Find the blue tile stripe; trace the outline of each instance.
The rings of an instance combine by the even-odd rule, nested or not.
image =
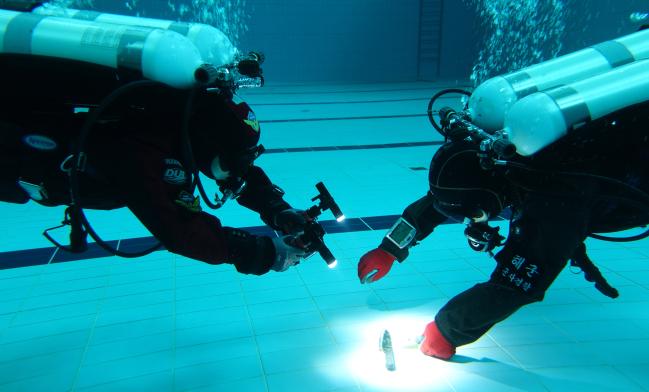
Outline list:
[[[397,91],[403,92],[410,91],[431,91],[435,92],[441,89],[434,86],[427,86],[425,87],[393,88],[375,89],[342,90],[318,91],[275,91],[269,92],[262,89],[256,90],[252,89],[246,92],[246,97],[265,95],[303,95],[307,94],[311,95],[315,94],[319,95],[336,94],[368,93],[396,92]],[[467,88],[471,85],[467,83]],[[302,86],[308,86],[307,84]]]
[[[429,101],[431,97],[423,97],[421,98],[405,98],[389,99],[371,100],[333,101],[293,102],[279,102],[261,103],[248,102],[249,105],[254,108],[260,106],[293,106],[314,105],[318,105],[361,104],[390,103],[398,102],[419,101]]]
[[[4,252],[0,252],[0,270],[63,262],[97,258],[110,256],[110,254],[94,243],[90,243],[86,252],[77,254],[59,250],[54,247],[38,248]],[[340,224],[334,220],[328,221],[319,221],[327,233],[339,233],[372,230],[383,230],[389,228],[398,217],[397,215],[380,216],[347,219]],[[442,145],[444,141],[433,141],[431,142],[416,142],[343,146],[304,147],[268,149],[264,153],[281,153],[348,150],[413,147]],[[111,246],[127,252],[131,252],[145,249],[157,242],[154,237],[141,237],[108,242]],[[245,227],[244,229],[256,235],[277,236],[275,232],[266,226]]]
[[[71,253],[51,247],[30,249],[6,252],[0,252],[0,270],[25,267],[55,263],[110,257],[111,255],[94,243],[89,243],[87,252],[81,253]],[[401,215],[385,215],[356,218],[348,218],[341,222],[334,220],[323,220],[319,222],[327,234],[343,233],[363,231],[388,230]],[[139,251],[150,247],[158,241],[153,237],[149,236],[113,241],[107,241],[109,245],[123,251]],[[242,227],[242,229],[254,234],[275,237],[279,234],[266,225],[260,226]],[[505,210],[497,220],[508,219],[510,214],[509,210]],[[442,224],[458,223],[452,220],[448,220]],[[166,250],[162,248],[158,250]]]
[[[6,252],[0,252],[0,270],[40,265],[51,263],[56,263],[99,258],[111,256],[107,252],[94,243],[89,243],[87,252],[81,253],[71,253],[51,247],[30,249]],[[400,215],[387,215],[358,218],[349,218],[342,222],[338,222],[334,220],[324,220],[319,221],[327,234],[388,229]],[[124,239],[120,241],[108,241],[110,245],[124,251],[135,251],[148,248],[157,241],[152,237],[140,237],[138,238]],[[277,233],[267,226],[242,227],[242,229],[257,235],[277,236]]]
[[[354,120],[365,120],[378,119],[401,118],[425,117],[429,116],[425,113],[421,114],[412,114],[390,115],[364,116],[336,117],[311,118],[293,119],[260,120],[259,124],[276,123],[299,122],[316,122],[331,121]]]
[[[379,149],[388,148],[402,148],[428,146],[438,146],[444,144],[444,141],[427,141],[425,142],[408,142],[400,143],[378,144],[357,145],[335,146],[323,146],[305,147],[283,148],[270,148],[265,150],[264,154],[283,153],[306,152],[329,151],[352,150]]]

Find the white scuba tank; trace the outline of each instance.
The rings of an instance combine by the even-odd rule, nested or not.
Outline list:
[[[199,78],[204,75],[201,56],[196,46],[185,37],[172,31],[133,26],[126,26],[88,21],[46,16],[5,10],[0,10],[0,53],[30,54],[63,58],[88,62],[115,68],[127,68],[141,71],[144,77],[178,88],[188,88],[196,84]]]
[[[504,129],[509,139],[516,147],[517,153],[524,156],[532,155],[565,135],[571,130],[583,124],[632,105],[649,101],[649,60],[641,60],[614,69],[608,72],[583,80],[541,92],[537,92],[523,98],[514,104],[506,115]]]
[[[527,67],[515,72],[489,79],[477,87],[469,99],[468,108],[472,123],[487,131],[492,132],[502,129],[506,113],[517,100],[538,91],[542,91],[565,84],[578,81],[609,71],[614,68],[636,61],[649,58],[649,28],[614,40],[605,42],[537,64]]]
[[[221,30],[206,24],[177,22],[165,20],[118,15],[114,14],[63,8],[63,7],[46,4],[36,8],[32,12],[39,15],[53,16],[107,23],[131,26],[140,26],[173,31],[185,36],[195,45],[201,54],[203,61],[217,67],[223,65],[233,63],[237,51],[229,39]]]

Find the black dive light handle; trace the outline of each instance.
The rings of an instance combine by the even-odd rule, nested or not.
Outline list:
[[[336,265],[337,260],[335,257],[325,244],[323,239],[325,232],[322,226],[315,221],[308,221],[303,232],[299,237],[300,243],[307,244],[306,249],[309,253],[316,252],[321,256],[328,266],[332,267]]]
[[[307,245],[307,250],[311,252],[318,252],[325,261],[329,267],[333,267],[338,261],[322,240],[325,234],[324,228],[317,222],[317,218],[326,210],[330,210],[338,222],[344,220],[344,215],[328,190],[322,182],[316,183],[316,188],[320,193],[310,200],[314,201],[319,200],[319,204],[313,206],[306,210],[306,214],[311,220],[307,222],[303,233],[300,237],[300,241]]]

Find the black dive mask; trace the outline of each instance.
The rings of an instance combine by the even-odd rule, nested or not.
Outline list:
[[[225,172],[229,173],[229,177],[244,177],[255,162],[254,161],[266,150],[262,144],[233,153],[227,153],[219,156],[219,161],[221,169]]]
[[[229,154],[219,157],[219,165],[221,170],[228,173],[227,178],[219,179],[215,179],[223,196],[216,199],[216,208],[220,207],[228,200],[237,198],[246,187],[245,177],[255,161],[266,149],[262,145],[258,145],[234,154]]]

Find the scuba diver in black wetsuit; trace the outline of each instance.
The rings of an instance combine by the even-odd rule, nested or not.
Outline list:
[[[496,247],[503,246],[494,256],[496,265],[488,281],[476,285],[452,298],[425,328],[420,350],[426,355],[448,360],[455,354],[456,348],[473,342],[525,305],[543,300],[545,293],[566,265],[579,267],[600,292],[612,298],[619,296],[617,290],[610,286],[587,255],[584,242],[587,237],[616,241],[633,241],[649,236],[649,232],[625,238],[610,238],[596,233],[608,233],[649,225],[649,60],[634,57],[636,47],[623,40],[626,53],[617,45],[602,46],[583,55],[602,56],[614,69],[593,76],[576,74],[574,83],[554,86],[531,68],[487,82],[471,93],[467,108],[459,112],[447,107],[439,110],[440,124],[430,119],[447,141],[432,158],[429,174],[430,192],[408,206],[378,247],[362,256],[358,265],[358,276],[362,283],[371,283],[386,276],[397,259],[400,263],[407,258],[410,248],[430,235],[435,227],[449,219],[466,224],[465,234],[472,249],[491,253]],[[487,221],[498,218],[506,209],[509,213],[509,233],[506,239]],[[649,38],[644,31],[633,36],[641,47]],[[535,93],[534,82],[550,84],[545,91]],[[558,58],[536,68],[553,67],[563,59]],[[496,112],[499,104],[507,107],[505,115]],[[501,98],[510,88],[512,99]],[[547,79],[557,74],[545,73]]]
[[[425,354],[445,359],[451,358],[457,347],[471,343],[524,305],[542,300],[545,292],[568,262],[582,269],[599,290],[611,297],[617,297],[617,291],[608,284],[586,255],[584,240],[592,233],[602,233],[622,230],[649,224],[649,197],[637,193],[635,189],[649,192],[649,164],[646,160],[649,149],[646,133],[649,122],[649,104],[643,104],[590,124],[588,128],[616,134],[587,147],[600,148],[601,154],[591,151],[593,155],[575,163],[560,165],[550,172],[550,160],[579,152],[567,140],[540,154],[524,168],[501,168],[487,172],[480,166],[479,149],[475,144],[462,140],[452,141],[441,147],[432,159],[429,178],[431,192],[406,208],[400,219],[378,248],[366,253],[359,262],[359,278],[364,282],[376,281],[388,273],[395,260],[402,262],[407,258],[410,248],[431,234],[435,227],[450,218],[460,222],[468,219],[469,225],[465,233],[473,249],[491,251],[504,240],[496,228],[488,226],[487,221],[497,217],[507,206],[511,211],[509,235],[503,247],[495,256],[497,264],[488,282],[477,285],[450,300],[426,328],[421,349]],[[593,176],[584,174],[584,166],[595,164],[599,166]],[[634,187],[628,189],[614,181],[602,180],[607,176]],[[620,139],[618,131],[630,137]],[[606,125],[615,120],[616,126]]]
[[[61,37],[66,45],[74,45],[65,40],[66,24],[47,27],[42,20],[63,20],[13,12],[5,32],[5,48],[0,53],[0,79],[3,101],[0,114],[0,202],[25,203],[32,200],[45,206],[67,205],[65,224],[71,224],[71,246],[63,249],[76,252],[85,250],[85,237],[88,233],[102,246],[107,245],[96,236],[82,213],[83,208],[107,210],[128,207],[162,245],[169,251],[211,264],[230,263],[241,273],[260,275],[272,270],[283,271],[315,251],[302,240],[305,228],[318,226],[314,214],[292,208],[283,198],[283,193],[254,162],[264,149],[259,143],[260,127],[253,111],[233,93],[241,82],[263,81],[261,66],[264,57],[258,53],[238,57],[234,63],[217,67],[202,67],[195,71],[196,78],[210,79],[189,88],[180,88],[146,78],[147,72],[170,81],[185,80],[174,75],[176,64],[147,63],[149,37],[155,34],[181,44],[184,38],[177,34],[137,28],[136,33],[113,36],[121,40],[118,48],[107,41],[95,41],[97,45],[106,45],[104,51],[116,51],[117,68],[71,58],[38,54],[37,39],[53,40]],[[207,204],[217,208],[228,199],[236,199],[239,204],[259,213],[264,222],[283,235],[278,238],[257,236],[236,228],[222,226],[217,218],[203,211],[194,191],[197,186]],[[199,172],[216,181],[224,196],[215,203],[210,202],[200,183]],[[100,30],[120,35],[122,27],[69,20],[87,30],[83,38]],[[61,29],[59,35],[31,36],[41,28]],[[121,256],[134,257],[156,249],[152,248],[144,252],[129,253],[108,249]],[[82,49],[87,42],[81,40],[78,56],[92,57]],[[25,35],[33,41],[25,39],[10,40]],[[12,1],[0,4],[33,3]]]

